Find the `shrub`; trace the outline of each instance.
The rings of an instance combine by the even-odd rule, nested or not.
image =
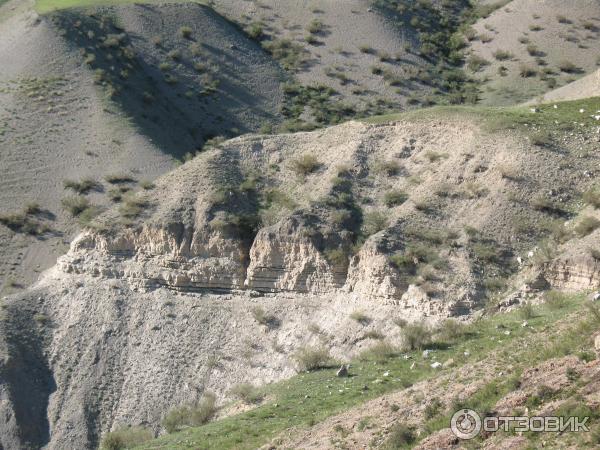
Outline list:
[[[176,61],[180,59],[181,59],[181,51],[178,49],[173,49],[167,53],[167,56],[173,60]]]
[[[155,184],[151,181],[147,180],[142,180],[139,185],[144,190],[151,190],[155,188]]]
[[[324,251],[324,255],[327,261],[332,264],[340,266],[346,265],[348,262],[348,253],[341,248],[336,248],[334,249],[328,249]]]
[[[213,416],[216,411],[216,397],[211,393],[205,393],[202,399],[198,404],[192,405],[186,405],[175,408],[169,412],[162,422],[162,424],[168,433],[172,433],[179,430],[184,427],[189,426],[199,426],[209,421]]]
[[[312,371],[328,367],[331,362],[331,358],[328,350],[324,348],[319,348],[307,346],[301,348],[295,353],[294,357],[301,371]]]
[[[446,319],[440,324],[436,330],[436,337],[445,342],[453,342],[463,337],[466,332],[464,324],[453,319]]]
[[[558,67],[562,72],[571,74],[572,73],[576,73],[580,71],[580,70],[574,63],[565,60],[559,63]]]
[[[242,383],[234,386],[230,389],[230,394],[247,404],[256,404],[261,402],[265,395],[256,387],[249,383]]]
[[[306,154],[293,160],[291,166],[293,171],[299,175],[305,176],[316,171],[320,166],[318,159],[314,155],[310,154]]]
[[[425,407],[424,411],[424,415],[427,420],[429,420],[433,418],[439,414],[442,410],[444,408],[444,404],[439,400],[440,399],[436,397],[431,400],[431,402]]]
[[[365,213],[364,217],[363,222],[361,229],[362,234],[366,237],[370,236],[379,232],[387,227],[389,222],[388,217],[384,214],[380,212],[376,211]]]
[[[537,131],[530,136],[530,140],[532,144],[537,146],[544,147],[551,147],[553,143],[552,135],[547,131]]]
[[[593,206],[595,208],[600,208],[600,188],[598,187],[594,187],[584,192],[583,197],[584,202],[585,202],[589,205]]]
[[[320,33],[324,31],[325,26],[323,22],[317,19],[313,19],[315,20],[311,21],[307,28],[307,31],[312,34],[316,34]]]
[[[404,192],[399,190],[391,190],[393,191],[386,192],[384,196],[384,204],[389,208],[401,205],[408,199],[408,195]]]
[[[105,175],[105,179],[108,183],[113,184],[133,183],[136,182],[136,179],[126,174],[110,174],[106,176]]]
[[[524,305],[520,307],[518,311],[521,318],[525,320],[529,320],[536,317],[536,314],[535,309],[531,303],[525,303]]]
[[[392,427],[388,436],[383,446],[383,450],[392,450],[404,448],[409,446],[415,442],[416,438],[414,430],[406,425],[402,424],[397,424]]]
[[[448,156],[447,155],[447,154],[437,152],[435,151],[429,150],[424,153],[424,157],[431,163],[436,162]]]
[[[101,187],[98,182],[90,178],[85,178],[79,181],[69,180],[64,180],[63,183],[65,189],[71,189],[80,194],[85,194],[92,190],[97,190]]]
[[[100,450],[123,450],[134,447],[154,438],[152,431],[141,427],[125,427],[105,434],[100,445]]]
[[[568,296],[561,292],[555,290],[551,290],[544,293],[544,297],[545,303],[550,309],[556,310],[561,309],[565,307],[567,303]]]
[[[558,22],[562,24],[568,24],[572,22],[568,19],[568,18],[563,15],[557,15],[556,17]]]
[[[249,36],[251,38],[255,40],[258,40],[262,38],[264,32],[263,25],[259,22],[255,22],[250,25],[250,26],[246,28],[246,32]]]
[[[529,78],[534,76],[537,74],[537,70],[528,65],[522,64],[519,69],[519,73],[521,77],[525,78]]]
[[[585,216],[578,222],[574,229],[575,232],[581,237],[587,236],[599,227],[600,227],[600,221],[594,217],[589,216]]]
[[[179,28],[179,32],[182,37],[186,39],[190,39],[192,35],[193,30],[188,26],[183,26]]]
[[[68,196],[62,199],[61,202],[64,209],[66,210],[74,217],[78,216],[90,207],[90,202],[84,197],[80,195],[75,195],[71,196]]]
[[[387,342],[380,342],[362,351],[359,356],[359,359],[364,361],[369,360],[384,361],[397,355],[398,353],[398,349],[394,347],[394,346]]]
[[[382,161],[375,165],[375,170],[377,173],[384,174],[388,176],[395,176],[400,172],[401,168],[400,164],[396,161],[391,160],[389,161]]]
[[[143,199],[136,197],[130,195],[130,196],[125,197],[123,202],[119,209],[120,214],[124,217],[128,219],[133,219],[139,216],[148,205],[147,201]]]
[[[513,55],[509,51],[501,50],[499,49],[493,53],[494,58],[499,61],[503,61],[507,60],[512,59]]]
[[[366,325],[370,323],[371,321],[370,317],[360,310],[356,310],[350,314],[350,319],[354,320],[362,325]]]
[[[425,323],[419,322],[408,324],[402,328],[402,336],[404,348],[407,350],[419,350],[430,344],[432,335],[430,328]]]
[[[489,61],[481,57],[475,55],[471,55],[467,60],[467,68],[473,72],[477,72],[481,70],[484,66],[489,65]]]
[[[271,327],[274,326],[278,326],[280,322],[278,318],[275,315],[267,313],[265,311],[262,307],[256,306],[251,309],[251,313],[253,317],[259,324]]]
[[[368,54],[374,54],[377,52],[373,48],[367,45],[362,45],[358,48],[361,53]]]
[[[279,61],[283,68],[287,70],[293,70],[298,68],[302,64],[305,51],[302,46],[293,42],[289,39],[283,39],[277,40],[278,39],[267,42],[263,42],[263,47],[268,51],[269,51],[274,58]]]

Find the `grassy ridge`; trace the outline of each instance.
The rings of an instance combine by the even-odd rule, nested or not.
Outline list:
[[[537,112],[532,112],[533,107],[525,106],[503,107],[459,106],[440,106],[399,113],[371,117],[362,120],[367,123],[377,124],[403,120],[451,117],[466,117],[480,122],[492,131],[533,125],[550,127],[554,129],[570,129],[583,126],[598,126],[599,122],[590,116],[600,109],[600,96],[581,100],[549,103],[537,106]]]
[[[352,361],[351,378],[337,378],[334,369],[299,374],[291,379],[265,387],[265,392],[272,401],[248,412],[213,422],[203,426],[168,435],[142,445],[141,449],[245,449],[256,448],[266,443],[283,431],[295,427],[309,427],[327,418],[385,393],[406,388],[420,380],[434,378],[437,371],[430,367],[431,360],[424,360],[418,352],[410,352],[411,359],[404,359],[400,355]],[[464,334],[454,342],[441,343],[435,353],[436,360],[442,362],[451,358],[459,365],[485,360],[492,354],[498,354],[507,363],[523,366],[564,354],[578,352],[583,345],[590,347],[589,340],[577,333],[574,339],[566,339],[567,345],[550,346],[547,339],[536,339],[539,330],[554,329],[554,325],[561,320],[577,326],[585,315],[583,306],[584,296],[575,296],[559,307],[543,306],[536,309],[534,317],[528,317],[529,327],[522,327],[523,316],[520,311],[490,317],[467,327]],[[561,334],[556,327],[556,336],[551,337],[553,342],[570,335],[568,331]],[[410,366],[415,360],[418,365],[411,371]],[[390,377],[384,377],[383,372],[390,372]],[[440,428],[442,424],[436,424],[432,429]]]
[[[62,9],[83,7],[98,6],[107,6],[138,3],[144,3],[148,4],[153,3],[165,3],[165,0],[143,0],[142,2],[134,0],[36,0],[36,9],[39,13],[43,14]],[[206,2],[202,0],[169,0],[170,3],[198,3],[205,4]],[[0,0],[0,5],[4,2],[8,0]]]

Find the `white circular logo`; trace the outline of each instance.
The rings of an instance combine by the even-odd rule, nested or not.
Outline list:
[[[481,430],[482,424],[481,419],[478,413],[470,409],[463,409],[456,412],[451,419],[451,430],[458,438],[466,440],[471,439],[477,436]]]

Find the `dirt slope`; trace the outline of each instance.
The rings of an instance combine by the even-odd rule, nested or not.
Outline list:
[[[544,94],[541,96],[529,102],[529,104],[574,100],[591,97],[596,97],[600,96],[600,70],[597,71],[578,80],[572,82],[562,87]]]
[[[553,0],[544,1],[514,0],[474,25],[474,38],[470,46],[471,54],[488,62],[475,73],[484,83],[482,90],[483,103],[504,105],[522,102],[560,86],[596,70],[600,56],[598,41],[600,37],[600,4],[593,0],[579,0],[572,2]],[[526,77],[524,69],[530,69]]]
[[[0,266],[1,287],[8,291],[35,280],[39,271],[50,266],[65,249],[65,243],[79,226],[61,207],[61,199],[70,193],[63,188],[63,181],[89,177],[105,185],[91,191],[88,198],[96,205],[108,205],[107,191],[114,187],[102,180],[108,174],[127,174],[138,181],[151,180],[173,167],[173,158],[199,149],[207,138],[224,134],[238,134],[260,127],[264,120],[274,120],[281,100],[281,72],[265,53],[235,27],[205,7],[193,5],[155,6],[131,6],[98,10],[92,17],[80,11],[68,11],[40,17],[32,9],[32,2],[10,2],[3,6],[0,27],[0,61],[11,61],[0,70],[0,214],[20,213],[28,202],[38,202],[43,211],[32,219],[50,229],[35,236],[0,225],[2,255]],[[178,31],[186,22],[192,26],[192,36],[185,38]],[[166,54],[178,48],[181,53],[176,62]],[[159,69],[160,63],[169,63],[169,74]],[[160,48],[153,45],[152,38],[162,36]],[[198,48],[198,57],[191,55]]]

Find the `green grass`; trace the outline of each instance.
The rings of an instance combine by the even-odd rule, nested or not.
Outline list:
[[[134,0],[36,0],[36,9],[39,13],[44,14],[58,10],[72,8],[79,8],[97,6],[107,6],[138,3],[141,2]],[[195,3],[206,4],[205,0],[171,0],[172,3],[180,2],[183,3]],[[145,0],[141,3],[164,3],[164,1],[158,0]],[[6,0],[0,0],[0,4]]]
[[[267,386],[264,393],[269,402],[250,411],[177,433],[165,436],[138,447],[142,449],[245,449],[256,448],[266,443],[283,431],[295,427],[309,427],[333,415],[386,393],[403,389],[421,380],[435,377],[436,371],[430,367],[431,360],[424,360],[418,352],[410,352],[412,359],[406,360],[398,355],[392,355],[383,361],[376,362],[368,357],[352,361],[350,378],[337,378],[335,368],[300,374],[288,380]],[[553,325],[561,319],[576,326],[578,322],[568,315],[576,314],[579,319],[585,315],[582,305],[585,297],[580,295],[568,299],[562,308],[536,307],[536,315],[529,321],[530,327],[521,327],[522,317],[518,312],[493,316],[466,327],[455,342],[448,342],[449,346],[439,345],[436,354],[439,362],[452,358],[457,366],[468,363],[486,360],[490,354],[500,354],[507,364],[513,364],[517,367],[547,358],[578,351],[580,346],[590,344],[576,334],[563,345],[549,346],[547,340],[535,338],[539,330],[558,330]],[[430,430],[440,427],[446,422],[431,424]],[[556,331],[552,339],[558,342],[561,333]],[[411,371],[410,366],[415,360],[418,365]],[[381,376],[388,370],[392,376],[386,377]],[[497,392],[494,397],[505,391],[504,387]],[[530,346],[524,347],[523,342],[528,342]],[[468,349],[470,356],[463,356]]]
[[[575,127],[574,122],[590,127],[597,126],[597,122],[590,116],[600,108],[600,96],[582,100],[544,104],[538,106],[539,112],[533,114],[529,106],[504,107],[458,106],[439,106],[412,111],[371,117],[362,121],[374,124],[405,120],[412,121],[434,118],[438,119],[443,118],[465,118],[479,121],[485,130],[496,131],[504,129],[520,129],[531,128],[532,125],[540,127],[551,127],[558,130],[569,130]],[[584,109],[585,113],[579,113],[580,109]],[[581,129],[581,125],[577,125],[577,129]],[[553,108],[554,103],[559,107]]]

